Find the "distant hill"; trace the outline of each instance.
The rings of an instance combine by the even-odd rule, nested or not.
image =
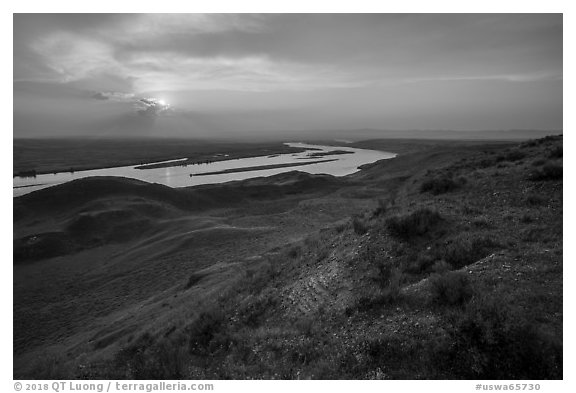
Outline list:
[[[539,138],[551,135],[558,135],[564,132],[561,130],[477,130],[473,131],[451,130],[389,130],[367,129],[358,129],[354,130],[321,130],[301,132],[294,132],[294,135],[302,135],[308,138],[313,137],[340,138],[355,141],[366,139],[429,139],[452,140],[492,140],[515,141],[525,140]]]

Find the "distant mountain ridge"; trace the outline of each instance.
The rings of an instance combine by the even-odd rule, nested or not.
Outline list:
[[[332,129],[298,130],[272,130],[268,132],[258,131],[239,131],[235,133],[214,134],[209,137],[201,136],[194,132],[187,135],[180,132],[176,133],[164,133],[160,136],[152,134],[136,135],[129,132],[122,132],[103,135],[98,133],[94,135],[72,136],[64,134],[60,135],[30,135],[14,139],[15,141],[24,140],[47,139],[45,140],[68,139],[78,140],[105,139],[169,139],[192,140],[219,142],[239,141],[248,142],[262,142],[296,140],[317,140],[336,139],[354,142],[371,139],[417,139],[440,140],[455,140],[518,141],[541,138],[546,136],[564,134],[562,129],[533,129],[489,130],[438,130],[434,129],[426,130],[415,129],[409,130],[398,130],[361,128],[359,129],[342,129],[336,130]]]
[[[456,130],[382,130],[365,128],[367,129],[345,130],[328,130],[306,131],[306,136],[322,136],[348,139],[356,141],[364,139],[433,139],[456,140],[504,140],[515,141],[539,138],[551,135],[558,135],[563,134],[563,130],[554,129],[542,130],[517,129],[507,130],[476,130],[472,131]],[[295,132],[296,134],[305,132]]]

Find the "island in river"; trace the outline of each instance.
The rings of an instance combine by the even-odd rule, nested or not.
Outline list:
[[[296,163],[276,164],[256,166],[245,167],[228,169],[219,171],[206,172],[202,173],[190,174],[190,177],[194,176],[198,176],[215,175],[233,173],[264,170],[281,168],[290,167],[302,166],[329,162],[336,161],[336,159],[329,159],[327,160],[321,160],[313,161],[302,163]]]

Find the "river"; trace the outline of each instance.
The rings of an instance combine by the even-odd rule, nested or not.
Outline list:
[[[296,170],[316,174],[329,174],[335,176],[345,176],[358,171],[359,166],[380,160],[393,158],[397,154],[386,152],[340,146],[334,146],[314,145],[302,143],[285,143],[289,146],[299,148],[314,149],[299,153],[252,157],[185,166],[181,165],[161,168],[145,169],[135,169],[137,165],[91,170],[38,175],[34,177],[14,177],[13,182],[13,196],[17,197],[34,191],[77,179],[95,176],[117,176],[137,179],[152,183],[157,183],[173,187],[185,187],[206,184],[222,183],[232,181],[264,176],[268,176]],[[203,173],[223,171],[232,169],[271,165],[293,164],[303,164],[307,160],[311,162],[318,161],[327,161],[308,165],[260,170],[195,176]],[[314,157],[313,154],[337,151],[348,151],[350,154],[339,154],[319,156]],[[175,162],[184,159],[170,160]]]

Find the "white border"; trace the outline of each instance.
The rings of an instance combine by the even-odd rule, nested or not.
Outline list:
[[[100,0],[96,2],[23,0],[17,1],[11,0],[2,4],[1,25],[2,33],[1,38],[3,54],[12,54],[13,34],[12,13],[93,12],[315,12],[336,12],[340,13],[377,12],[395,13],[410,12],[426,13],[459,12],[471,13],[484,12],[507,13],[564,13],[564,70],[571,71],[576,69],[574,58],[574,1],[521,1],[485,0],[478,2],[431,0],[416,0],[394,3],[358,0],[342,2],[301,0],[277,2],[261,0],[214,0],[202,2],[186,1],[136,1]],[[6,183],[1,196],[2,215],[4,219],[2,225],[2,310],[4,317],[1,325],[2,351],[0,356],[3,387],[2,391],[13,391],[12,367],[12,234],[10,221],[12,214],[12,189],[7,183],[12,171],[12,86],[13,64],[6,55],[2,62],[2,117],[3,121],[1,150],[2,164],[2,177]],[[360,390],[379,392],[409,389],[422,392],[461,392],[474,391],[474,381],[361,381],[253,382],[215,381],[217,392],[237,390],[291,392],[295,390],[318,391],[326,389],[340,391]],[[541,381],[542,392],[557,391],[561,392],[576,391],[574,361],[574,286],[564,284],[564,314],[565,318],[564,333],[564,381]],[[564,76],[564,163],[567,183],[564,187],[564,200],[575,201],[574,186],[569,177],[575,168],[571,153],[574,148],[573,134],[574,116],[568,106],[573,103],[573,77],[569,71]],[[572,278],[576,261],[570,228],[566,223],[574,222],[574,208],[568,202],[564,217],[564,244],[568,245],[564,255],[564,277]]]

